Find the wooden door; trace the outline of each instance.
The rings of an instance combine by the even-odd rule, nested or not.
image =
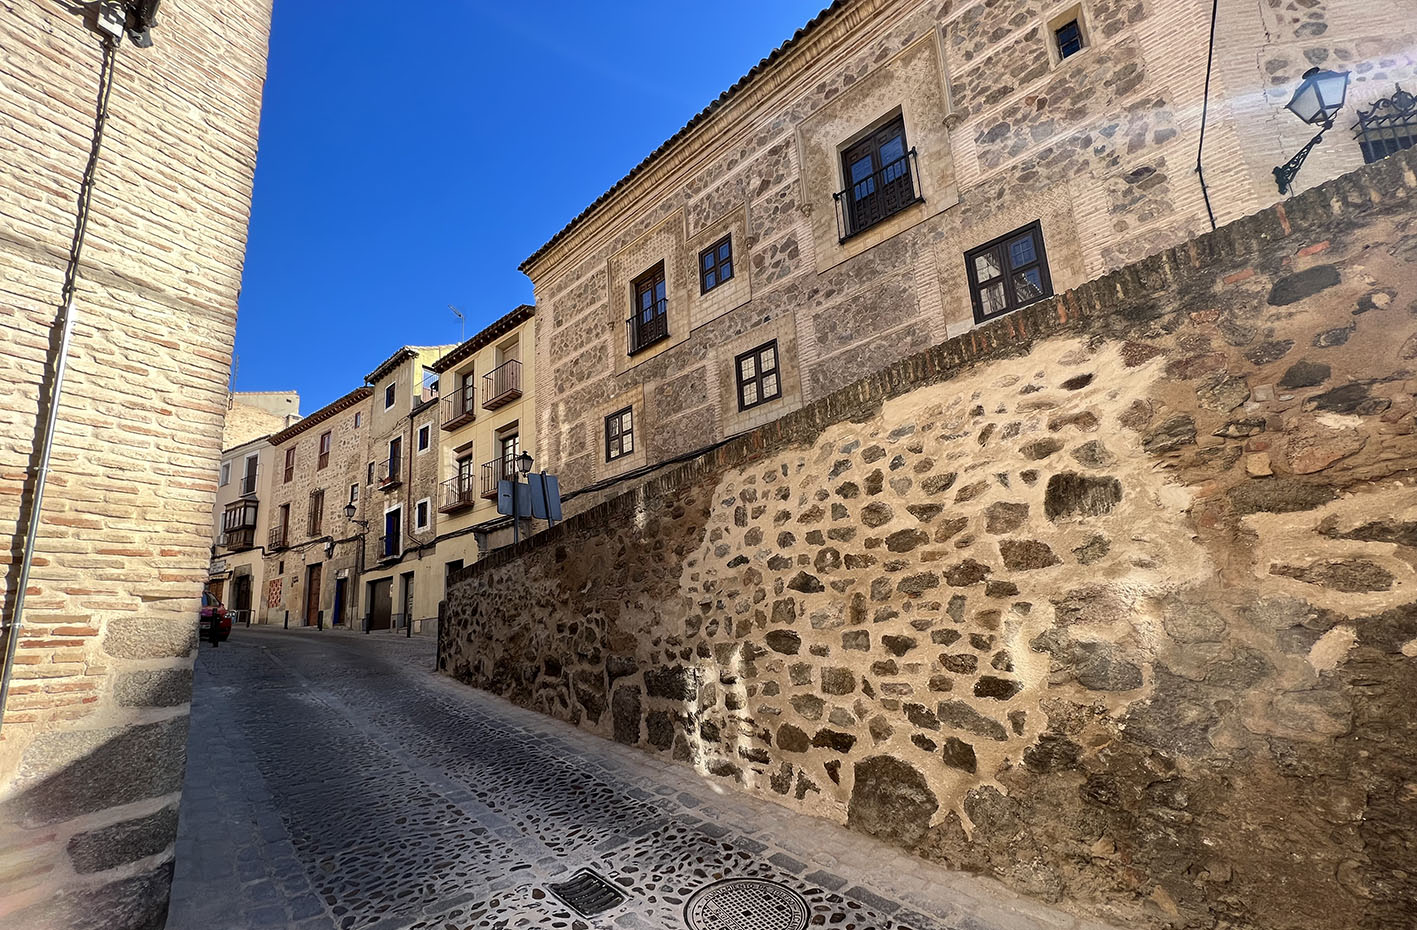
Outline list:
[[[305,594],[304,624],[308,626],[317,625],[321,598],[322,570],[322,564],[316,563],[307,569],[307,586]]]
[[[335,582],[334,602],[332,618],[332,623],[338,625],[345,624],[347,578],[337,578]]]
[[[388,578],[373,582],[370,586],[370,630],[385,630],[390,628],[392,612],[392,579]]]

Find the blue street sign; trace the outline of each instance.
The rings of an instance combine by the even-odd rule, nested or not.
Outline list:
[[[530,474],[528,478],[531,496],[531,514],[536,518],[555,522],[562,520],[561,503],[557,478],[553,475],[543,474]]]
[[[513,516],[512,498],[513,488],[516,487],[517,499],[516,515],[523,518],[532,516],[530,486],[510,479],[501,479],[498,483],[498,514]]]

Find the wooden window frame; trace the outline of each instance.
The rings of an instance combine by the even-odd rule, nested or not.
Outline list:
[[[782,398],[781,362],[777,339],[773,339],[735,357],[734,364],[734,372],[739,412]],[[769,349],[773,352],[773,368],[768,370],[763,369],[760,356],[762,352]],[[774,376],[774,393],[769,396],[764,393],[764,382],[768,375]],[[754,363],[754,375],[744,377],[743,362],[751,358]],[[755,385],[756,400],[745,402],[745,388],[750,385]]]
[[[390,409],[396,405],[396,389],[397,383],[395,380],[385,387],[384,408],[386,410]]]
[[[318,450],[317,471],[322,470],[328,467],[330,455],[332,447],[332,430],[327,430],[320,435],[319,440]]]
[[[312,491],[310,495],[308,519],[307,524],[309,536],[316,536],[321,534],[323,530],[324,489],[317,489]]]
[[[296,447],[292,446],[286,450],[283,474],[283,484],[288,484],[293,480],[296,461]]]
[[[414,526],[415,530],[427,530],[431,525],[431,499],[425,498],[417,501],[414,506]]]
[[[1040,221],[1035,221],[965,252],[964,257],[975,322],[981,324],[1053,296],[1053,290]],[[1020,301],[1016,292],[1013,276],[1036,267],[1040,273],[1040,295]],[[1007,246],[1026,235],[1032,236],[1035,254],[1033,261],[1013,265]],[[998,281],[1004,288],[1005,305],[1002,310],[986,313],[983,306],[983,292]],[[981,281],[978,277],[975,259],[991,252],[995,253],[1000,274]]]
[[[431,425],[425,424],[418,427],[416,435],[416,452],[422,452],[427,451],[431,446]]]
[[[697,270],[701,288],[701,295],[705,294],[728,281],[733,279],[735,271],[732,252],[731,233],[726,235],[700,252],[698,258]],[[725,257],[721,253],[725,246],[729,254]],[[705,265],[705,258],[711,259],[711,264]],[[714,278],[713,283],[709,283],[710,274]],[[727,273],[723,273],[726,267]]]
[[[633,355],[669,337],[667,276],[665,263],[661,261],[631,281],[631,313],[629,331],[629,355]],[[660,290],[661,285],[665,296],[653,300],[655,311],[651,321],[643,321],[641,299],[646,290],[653,294]],[[655,334],[652,327],[663,330]],[[646,329],[651,330],[648,336],[643,335]],[[663,319],[662,328],[658,322]]]
[[[1059,61],[1065,60],[1079,53],[1088,47],[1081,19],[1080,17],[1074,17],[1058,25],[1052,29],[1054,46]],[[1076,42],[1076,47],[1071,51],[1065,51],[1064,44],[1063,32],[1070,28],[1076,33],[1075,38],[1070,40]]]
[[[608,463],[633,454],[635,449],[633,404],[605,416],[604,424],[605,446],[605,461]],[[625,428],[624,419],[627,415],[629,419],[629,429]]]
[[[843,185],[841,209],[845,232],[839,239],[843,242],[884,222],[923,200],[915,165],[915,155],[906,133],[903,114],[899,112],[841,148],[839,154]],[[883,148],[898,136],[902,154],[888,162],[884,161]],[[860,179],[854,178],[852,167],[868,157],[873,171]],[[858,186],[865,184],[869,178],[872,189],[861,197],[855,196]],[[885,178],[886,169],[903,164],[903,171]]]

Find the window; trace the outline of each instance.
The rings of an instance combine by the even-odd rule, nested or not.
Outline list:
[[[350,485],[349,503],[357,503],[359,499],[359,493],[360,487],[357,482]]]
[[[913,153],[907,146],[902,117],[897,117],[863,139],[847,147],[842,153],[843,173],[848,187],[836,197],[844,206],[845,225],[843,239],[861,232],[916,203],[918,198],[910,164]]]
[[[736,357],[735,364],[739,409],[745,410],[781,396],[779,372],[777,342],[774,340]]]
[[[368,466],[366,482],[371,484],[374,482],[375,464],[374,462],[369,462]]]
[[[464,561],[460,559],[447,562],[445,566],[445,587],[451,580],[452,575],[456,572],[461,570],[464,566]]]
[[[220,475],[219,486],[224,487],[228,485],[230,481],[231,462],[222,462],[220,468]]]
[[[290,504],[281,504],[279,510],[279,521],[277,526],[272,532],[272,545],[279,546],[286,545],[289,537],[290,523]]]
[[[1062,25],[1055,28],[1054,33],[1057,51],[1060,60],[1065,59],[1085,48],[1080,22],[1076,19],[1072,19]]]
[[[397,382],[392,382],[386,387],[384,401],[384,407],[386,410],[393,407],[395,403],[396,393],[396,386]]]
[[[420,530],[427,529],[429,525],[429,514],[430,504],[428,499],[424,499],[417,502],[415,506],[415,528]]]
[[[322,534],[324,502],[324,493],[323,488],[312,492],[310,496],[310,504],[308,525],[309,535],[314,536]]]
[[[401,460],[402,436],[389,440],[388,447],[387,478],[391,480],[397,479],[400,475],[401,469]]]
[[[470,488],[474,471],[474,460],[472,454],[468,454],[457,459],[456,463],[457,469],[457,476],[460,488]]]
[[[1050,296],[1052,291],[1040,225],[1036,222],[966,253],[965,258],[976,323],[981,322]]]
[[[701,286],[701,293],[706,293],[715,287],[733,278],[733,268],[731,250],[731,236],[726,236],[700,253],[699,260],[699,275]]]
[[[461,374],[461,390],[460,394],[461,406],[459,413],[465,413],[476,410],[476,381],[473,369],[469,370]]]
[[[430,442],[431,429],[430,425],[424,425],[419,428],[417,436],[417,450],[420,452],[425,451],[429,448]]]
[[[632,407],[628,407],[607,417],[605,422],[606,450],[606,462],[611,461],[632,453],[634,449]]]
[[[326,431],[320,435],[319,442],[319,449],[317,466],[317,470],[322,470],[328,466],[332,442],[332,431]]]
[[[662,262],[632,283],[634,313],[629,322],[629,353],[633,354],[668,336],[667,321],[667,296],[664,266]]]
[[[384,534],[380,539],[379,553],[381,558],[389,558],[396,557],[402,552],[402,513],[401,508],[395,508],[386,512]]]
[[[422,371],[421,399],[425,401],[438,396],[438,374],[425,366]]]
[[[240,488],[241,494],[247,496],[255,494],[257,489],[257,480],[259,469],[259,455],[248,455],[244,461]]]
[[[1359,112],[1355,131],[1365,163],[1372,163],[1400,151],[1417,147],[1417,97],[1397,87],[1390,97],[1379,99],[1367,110]]]
[[[511,477],[515,471],[515,459],[520,452],[519,433],[513,432],[498,438],[500,450],[500,459],[502,463],[502,476]]]
[[[296,448],[292,446],[286,450],[283,477],[283,483],[289,483],[293,480],[296,457]]]
[[[356,430],[362,426],[362,412],[357,411],[354,416],[353,422],[353,426]]]
[[[284,571],[284,561],[279,559],[278,564],[278,568],[277,575],[283,575]]]

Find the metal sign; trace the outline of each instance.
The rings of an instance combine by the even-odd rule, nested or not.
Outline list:
[[[219,559],[211,562],[209,568],[209,575],[214,576],[226,572],[228,568],[227,560],[223,559]]]
[[[501,479],[498,483],[498,514],[511,516],[515,514],[520,517],[528,517],[532,515],[530,489],[528,485],[509,479]],[[512,497],[514,487],[516,491],[516,507],[514,512]]]
[[[554,522],[562,520],[561,503],[558,482],[556,476],[542,473],[528,476],[531,499],[531,513],[533,517]]]

